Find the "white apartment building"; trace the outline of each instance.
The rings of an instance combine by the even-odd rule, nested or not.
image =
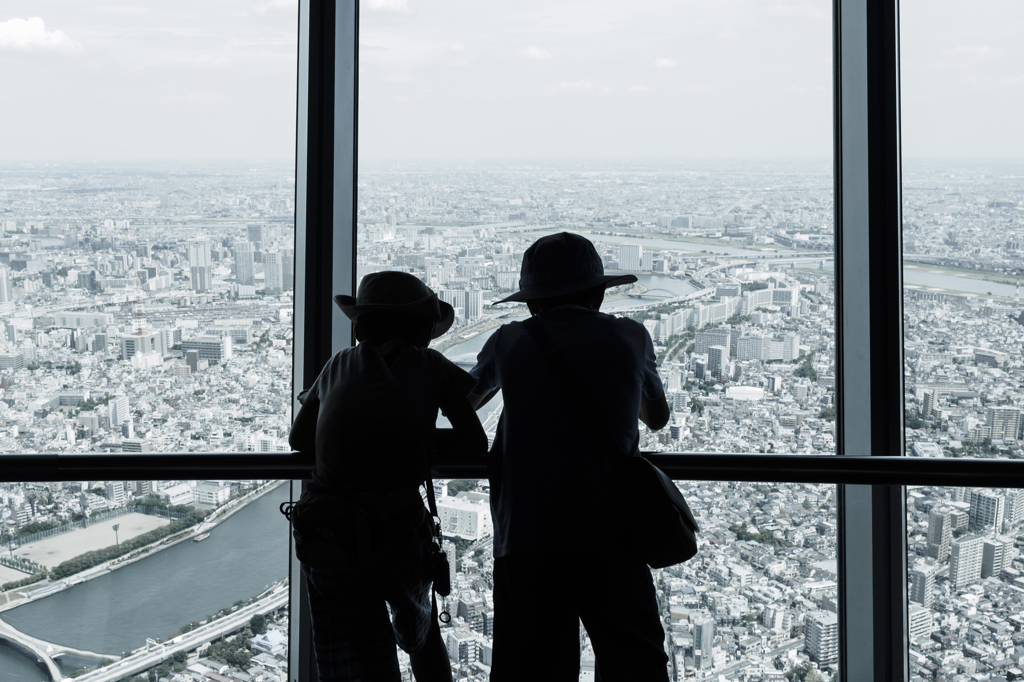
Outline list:
[[[437,507],[441,522],[441,530],[445,536],[462,538],[475,541],[493,533],[493,527],[489,503],[485,496],[477,495],[453,498],[448,497],[437,501]]]

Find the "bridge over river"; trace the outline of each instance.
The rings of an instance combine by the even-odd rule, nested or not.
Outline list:
[[[45,666],[52,680],[59,681],[64,677],[54,659],[67,654],[99,660],[104,658],[111,659],[120,659],[120,654],[105,654],[73,648],[50,642],[23,633],[4,621],[0,619],[0,640],[5,642],[40,662]]]

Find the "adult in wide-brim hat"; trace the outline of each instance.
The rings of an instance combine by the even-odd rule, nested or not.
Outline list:
[[[361,281],[356,296],[336,295],[333,299],[345,315],[354,321],[360,316],[369,313],[403,316],[433,322],[432,339],[439,337],[449,330],[454,321],[454,310],[451,305],[439,300],[436,294],[420,280],[411,274],[395,271],[385,271],[367,274]]]
[[[635,275],[605,275],[602,261],[593,244],[588,239],[576,234],[564,232],[540,238],[525,251],[519,284],[521,290],[496,303],[519,302],[557,297],[600,287],[606,288],[638,281]]]

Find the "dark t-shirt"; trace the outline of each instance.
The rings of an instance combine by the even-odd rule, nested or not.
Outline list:
[[[479,380],[472,393],[480,396],[500,387],[504,403],[491,456],[491,501],[495,534],[495,557],[521,553],[588,550],[621,541],[610,529],[614,520],[603,517],[629,500],[600,505],[607,494],[616,494],[607,446],[600,444],[601,434],[591,433],[565,401],[574,399],[604,424],[609,435],[618,440],[612,451],[639,454],[638,420],[642,394],[652,400],[664,395],[651,338],[644,327],[631,319],[617,317],[567,304],[540,314],[539,320],[580,384],[567,396],[523,324],[515,321],[497,329],[486,342],[471,373]]]
[[[411,345],[398,339],[381,343],[365,342],[337,353],[327,364],[313,385],[298,397],[304,406],[319,398],[319,408],[316,432],[316,465],[313,482],[323,490],[354,489],[381,492],[417,487],[425,478],[423,444],[430,445],[439,408],[446,411],[459,401],[464,401],[475,382],[472,377],[436,351]],[[379,351],[404,390],[408,401],[397,394],[374,356]]]

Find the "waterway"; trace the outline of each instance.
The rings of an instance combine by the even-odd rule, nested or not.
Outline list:
[[[903,274],[904,283],[915,286],[957,292],[965,292],[983,296],[988,295],[1008,297],[1013,297],[1016,292],[1015,284],[1002,283],[965,276],[961,276],[929,271],[927,265],[919,264],[913,269],[904,269]],[[831,272],[833,268],[833,261],[828,261],[825,269]]]
[[[45,669],[29,658],[16,651],[4,643],[0,643],[0,679],[13,682],[49,682],[50,678]]]
[[[687,252],[691,255],[698,256],[703,253],[755,258],[775,258],[779,256],[808,256],[807,252],[787,250],[745,248],[740,246],[728,246],[716,244],[707,244],[700,242],[689,242],[684,239],[674,240],[668,239],[635,237],[628,235],[612,235],[598,234],[583,231],[582,235],[595,242],[615,244],[639,244],[649,249],[656,249]],[[552,229],[527,233],[539,237],[557,233]]]
[[[288,524],[277,507],[289,497],[288,485],[282,485],[244,508],[213,529],[209,538],[201,542],[186,541],[105,575],[3,613],[0,617],[26,634],[80,649],[102,653],[120,653],[144,646],[147,638],[166,638],[188,623],[201,620],[240,600],[248,600],[288,574]],[[0,647],[0,679],[46,680],[41,670],[33,677],[34,664],[7,647]],[[16,670],[27,677],[10,677],[8,670]]]
[[[916,269],[904,269],[903,277],[905,283],[919,286],[965,292],[982,295],[992,294],[996,296],[1013,297],[1015,293],[1015,285],[959,276],[937,273],[915,268]]]

